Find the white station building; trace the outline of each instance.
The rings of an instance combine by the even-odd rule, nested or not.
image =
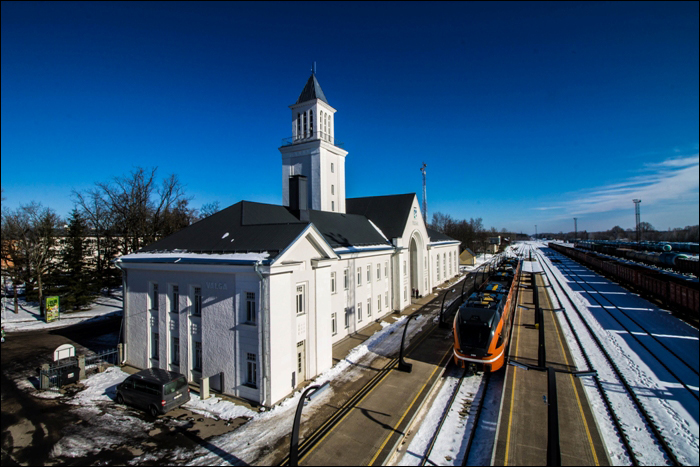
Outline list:
[[[124,294],[124,330],[127,363],[138,368],[156,367],[182,373],[191,381],[207,383],[212,389],[270,407],[293,392],[297,386],[332,367],[332,345],[389,313],[401,311],[411,303],[412,290],[423,296],[458,273],[459,242],[426,227],[415,193],[350,199],[345,199],[345,160],[348,153],[335,143],[334,109],[330,105],[313,73],[292,109],[293,136],[279,148],[282,156],[283,206],[242,201],[117,261],[123,272]]]

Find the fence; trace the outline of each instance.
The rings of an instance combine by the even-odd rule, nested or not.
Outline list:
[[[104,350],[92,355],[84,355],[65,358],[49,364],[43,364],[39,372],[40,385],[40,389],[57,389],[67,384],[70,384],[86,378],[88,374],[100,371],[107,365],[117,365],[121,359],[122,351],[122,344],[119,344],[116,348]]]

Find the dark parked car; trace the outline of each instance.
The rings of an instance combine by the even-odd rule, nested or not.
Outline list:
[[[146,410],[155,417],[159,414],[163,414],[182,405],[190,400],[189,388],[185,376],[179,373],[156,368],[148,368],[130,376],[117,386],[117,403],[122,404],[126,403]]]

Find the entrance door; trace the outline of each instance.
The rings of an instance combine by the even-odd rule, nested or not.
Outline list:
[[[306,380],[306,376],[305,371],[306,367],[305,348],[305,341],[300,341],[302,342],[297,343],[297,369],[298,379],[297,384],[298,384]]]

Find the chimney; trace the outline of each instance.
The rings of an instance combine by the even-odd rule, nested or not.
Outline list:
[[[307,182],[307,177],[302,175],[294,175],[290,177],[289,184],[289,208],[292,213],[302,221],[309,221],[308,201]]]

